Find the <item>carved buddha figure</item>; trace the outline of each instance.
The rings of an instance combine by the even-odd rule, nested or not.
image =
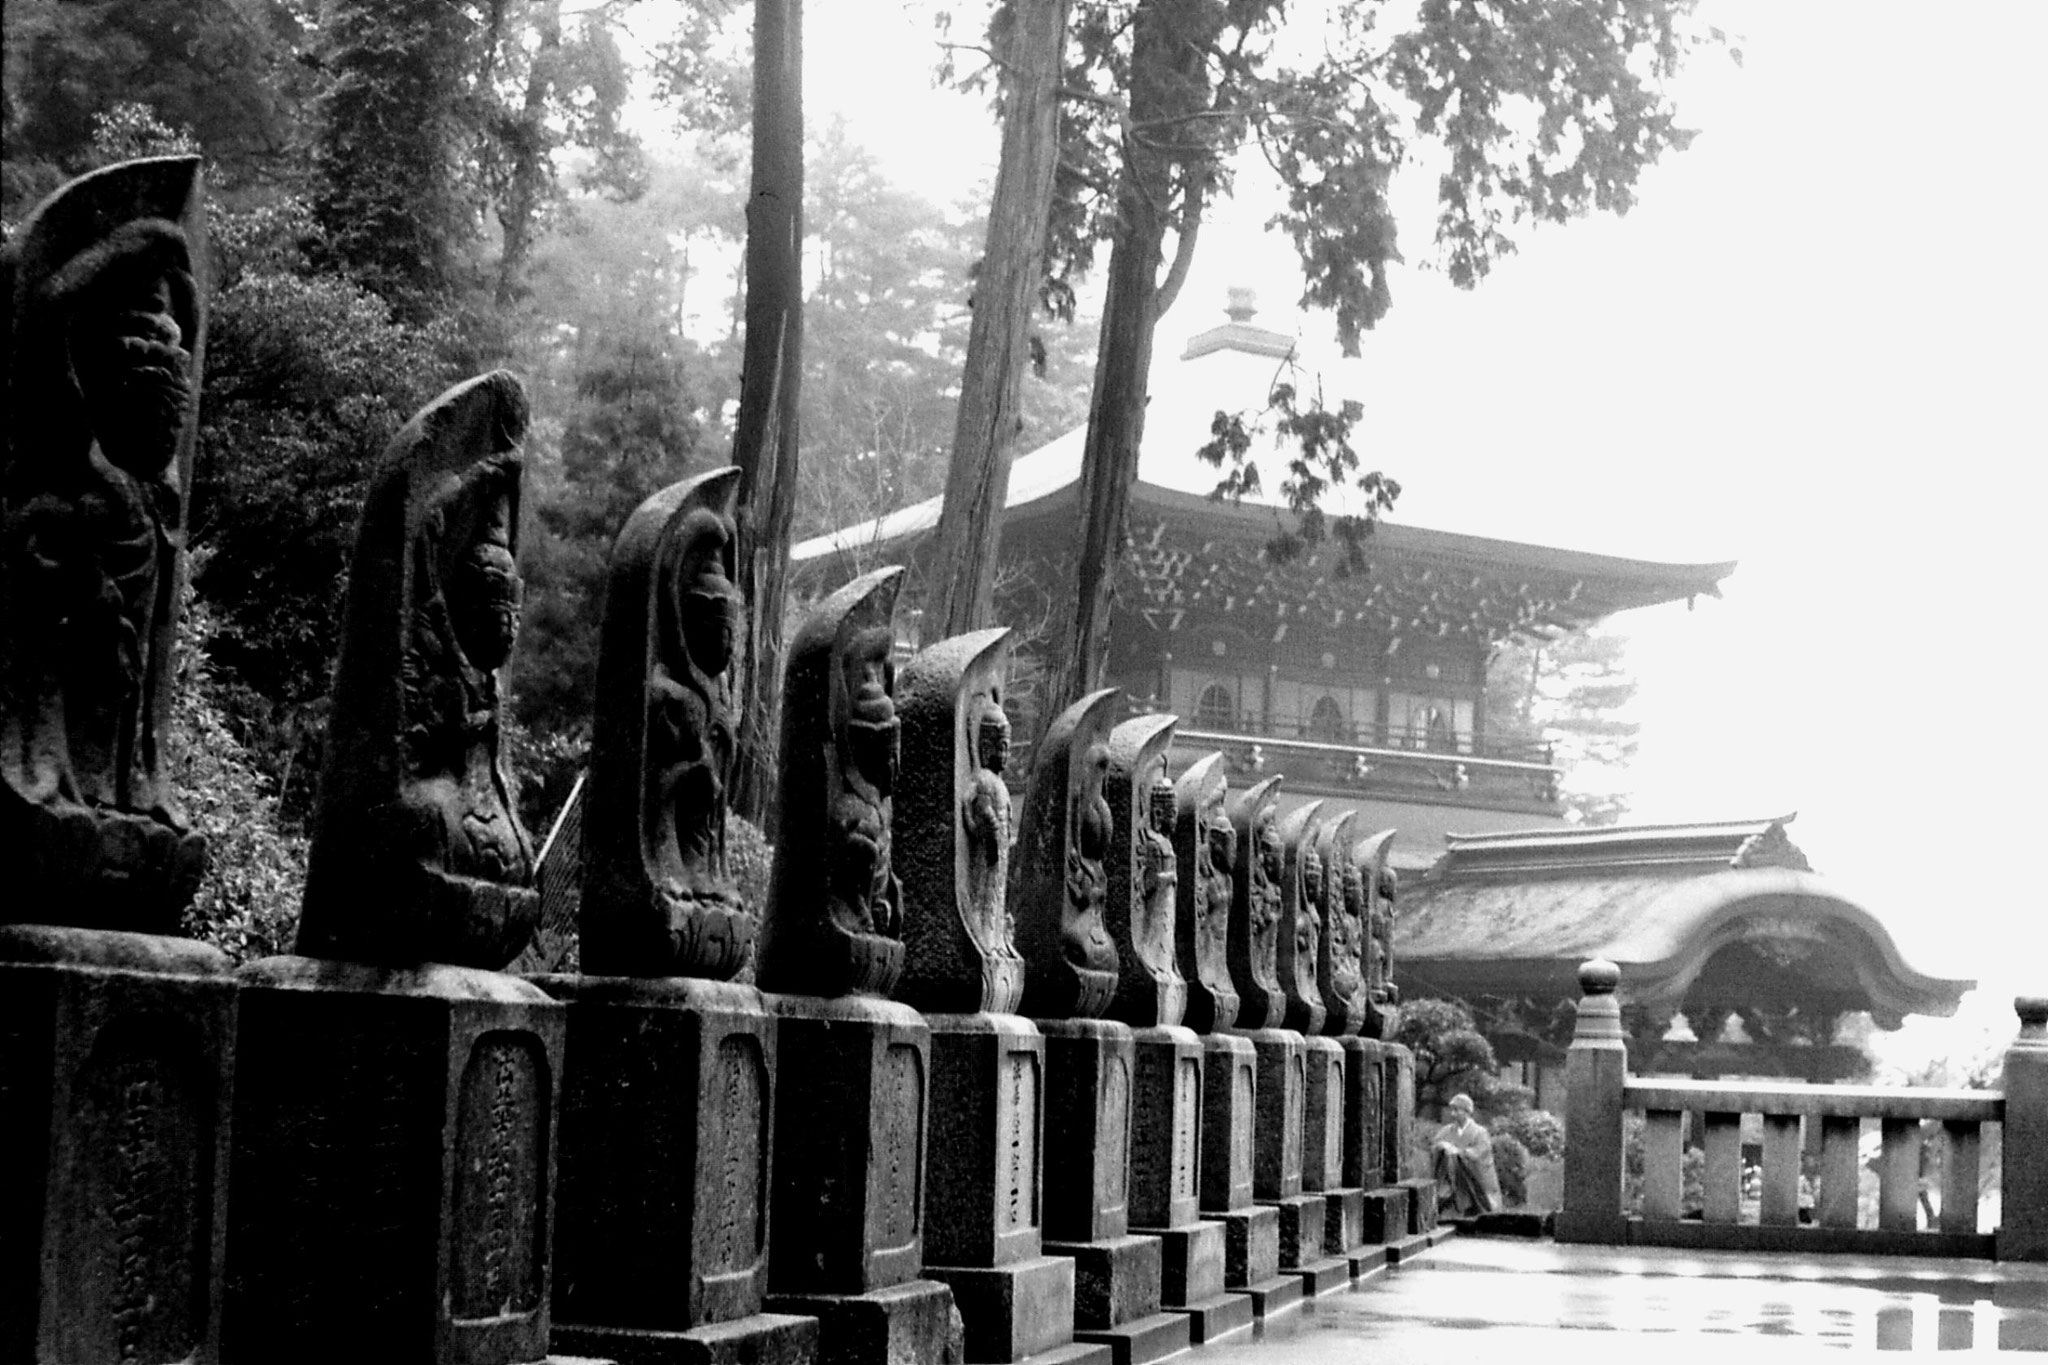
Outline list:
[[[1366,948],[1364,874],[1354,862],[1344,866],[1341,887],[1326,896],[1330,930],[1330,993],[1343,1002],[1355,1018],[1366,998],[1363,993],[1367,969],[1363,959]]]
[[[969,933],[985,956],[1015,957],[1014,932],[1005,894],[1014,835],[1011,796],[1003,777],[1009,758],[1011,728],[996,689],[981,695],[973,731],[975,763],[969,778],[969,790],[963,800],[962,820],[968,843],[968,900],[964,917]]]
[[[1261,780],[1234,798],[1228,815],[1237,839],[1228,944],[1230,971],[1240,1002],[1236,1026],[1245,1029],[1280,1027],[1287,1008],[1279,974],[1279,935],[1282,913],[1283,846],[1275,823],[1274,808],[1280,781],[1277,777]]]
[[[1373,1003],[1392,1003],[1399,999],[1393,981],[1394,966],[1393,943],[1398,885],[1398,873],[1389,865],[1379,870],[1377,903],[1374,907],[1371,935],[1376,950],[1377,968],[1371,979]]]
[[[1141,909],[1133,921],[1133,939],[1142,960],[1174,975],[1174,922],[1178,881],[1177,861],[1171,840],[1175,814],[1175,791],[1162,772],[1147,791],[1146,824],[1139,832],[1137,855],[1141,859],[1139,897]]]
[[[204,306],[188,234],[198,223],[197,158],[167,158],[116,165],[71,183],[36,208],[7,251],[10,298],[9,428],[0,502],[0,853],[7,860],[14,893],[0,919],[27,917],[99,927],[172,932],[204,869],[204,842],[189,833],[162,772],[182,564],[183,514]]]
[[[833,806],[833,842],[830,848],[829,912],[846,932],[898,937],[901,930],[900,892],[892,866],[889,800],[893,792],[897,749],[897,724],[893,701],[893,631],[886,627],[858,631],[839,660],[839,685],[835,690],[836,741],[839,748],[839,787]]]
[[[514,557],[526,406],[518,380],[502,371],[457,385],[421,411],[392,442],[368,492],[354,560],[298,948],[309,955],[401,963],[432,961],[501,968],[524,946],[539,916],[530,842],[516,820],[511,789],[500,763],[498,669],[509,656],[517,631],[521,593]]]
[[[583,900],[579,911],[583,969],[591,974],[731,978],[751,959],[756,918],[741,901],[726,861],[727,788],[736,752],[732,670],[744,626],[743,605],[733,580],[735,548],[731,510],[739,473],[730,467],[672,485],[649,498],[628,519],[613,548],[600,653],[589,779],[584,793]]]
[[[1320,943],[1324,878],[1322,861],[1314,848],[1304,848],[1301,861],[1301,884],[1293,937],[1292,964],[1299,983],[1297,989],[1304,994],[1316,993],[1314,974]]]
[[[1120,959],[1105,922],[1109,853],[1116,823],[1104,791],[1110,757],[1106,741],[1111,717],[1122,697],[1112,688],[1082,698],[1056,716],[1039,743],[1019,835],[1019,859],[1013,870],[1010,899],[1017,917],[1018,944],[1027,965],[1022,1012],[1036,1018],[1100,1017],[1109,1007],[1117,989]]]
[[[1236,872],[1237,844],[1236,834],[1225,812],[1223,796],[1219,793],[1212,807],[1204,811],[1205,843],[1209,868],[1202,903],[1202,921],[1198,929],[1218,964],[1227,962],[1229,923]]]

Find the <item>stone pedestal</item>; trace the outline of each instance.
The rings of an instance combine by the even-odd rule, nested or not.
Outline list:
[[[1341,1185],[1373,1190],[1398,1177],[1398,1173],[1386,1170],[1382,1103],[1384,1046],[1377,1041],[1354,1037],[1337,1039],[1345,1054],[1344,1096],[1342,1122],[1343,1138]]]
[[[1300,1300],[1300,1278],[1279,1274],[1279,1214],[1275,1209],[1254,1203],[1254,1128],[1258,1091],[1257,1054],[1250,1040],[1242,1036],[1213,1034],[1202,1037],[1204,1056],[1200,1197],[1201,1216],[1222,1226],[1224,1237],[1224,1286],[1229,1291],[1250,1296],[1256,1316],[1263,1317]]]
[[[1346,1053],[1337,1039],[1311,1036],[1304,1040],[1306,1064],[1304,1112],[1303,1192],[1321,1194],[1326,1208],[1321,1247],[1326,1256],[1346,1259],[1364,1244],[1362,1190],[1344,1181],[1347,1080]]]
[[[237,998],[231,963],[212,947],[177,938],[49,926],[0,926],[0,1314],[0,1360],[43,1362],[212,1359],[218,1351]]]
[[[224,1359],[239,1362],[348,1359],[499,1365],[547,1358],[556,1133],[567,1011],[527,981],[488,971],[433,964],[398,969],[287,955],[244,966],[236,1050],[235,1179],[229,1217]]]
[[[770,996],[767,1003],[777,1022],[778,1077],[771,1184],[768,1312],[818,1317],[820,1365],[938,1365],[959,1347],[952,1291],[944,1284],[921,1277],[927,1089],[932,1035],[920,1015],[907,1006],[870,996]]]
[[[1303,1192],[1303,1145],[1308,1049],[1302,1034],[1287,1029],[1260,1029],[1245,1035],[1254,1047],[1257,1068],[1256,1105],[1253,1129],[1253,1183],[1256,1202],[1274,1208],[1278,1215],[1277,1251],[1280,1270],[1303,1276],[1311,1293],[1329,1285],[1340,1272],[1323,1252],[1325,1211],[1321,1196]]]
[[[1045,1250],[1072,1260],[1075,1276],[1075,1339],[1109,1346],[1120,1364],[1148,1361],[1184,1348],[1188,1343],[1184,1320],[1160,1315],[1164,1263],[1159,1239],[1130,1233],[1130,1207],[1136,1038],[1130,1026],[1105,1019],[1040,1020],[1046,1043],[1048,1087],[1047,1136],[1044,1162],[1046,1191]]]
[[[767,1287],[767,1206],[776,1029],[761,994],[750,986],[686,978],[561,976],[531,978],[568,1009],[560,1143],[551,1348],[563,1354],[663,1363],[757,1356],[784,1365],[805,1365],[816,1355],[816,1321],[761,1313]]]
[[[1172,1026],[1136,1030],[1132,1131],[1130,1213],[1133,1229],[1157,1240],[1161,1251],[1160,1306],[1187,1318],[1190,1338],[1197,1345],[1251,1324],[1253,1307],[1248,1297],[1224,1292],[1224,1227],[1200,1218],[1200,1150],[1203,1077],[1203,1042],[1191,1029]]]
[[[926,1275],[951,1287],[963,1324],[967,1362],[1014,1362],[1072,1343],[1075,1314],[1075,1272],[1072,1260],[1042,1254],[1040,1159],[1044,1105],[1044,1041],[1031,1021],[1007,1013],[931,1014],[932,1105],[945,1119],[945,1139],[933,1148],[927,1168],[929,1225],[924,1250]]]

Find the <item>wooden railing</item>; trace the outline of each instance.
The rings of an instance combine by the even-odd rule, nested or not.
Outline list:
[[[2003,1091],[1863,1087],[1629,1078],[1615,992],[1619,972],[1611,963],[1582,966],[1578,1024],[1567,1062],[1569,1095],[1564,1202],[1556,1227],[1559,1241],[1818,1253],[1839,1252],[2048,1259],[2048,998],[2017,1000],[2022,1029],[2006,1054]],[[2001,1227],[1978,1229],[1983,1125],[2001,1123]],[[1939,1213],[1921,1227],[1924,1125],[1940,1124],[1942,1151]],[[1872,1226],[1860,1225],[1863,1127],[1868,1121],[1879,1128],[1877,1209]],[[1746,1199],[1741,1125],[1748,1114],[1760,1118],[1761,1159],[1756,1199]],[[1640,1212],[1631,1210],[1626,1193],[1628,1115],[1642,1115]],[[1689,1118],[1704,1157],[1696,1218],[1684,1195],[1684,1161]],[[1818,1153],[1811,1207],[1802,1201],[1802,1174],[1808,1154]]]

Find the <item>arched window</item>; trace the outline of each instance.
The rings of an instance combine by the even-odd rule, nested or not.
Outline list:
[[[1342,707],[1334,697],[1326,694],[1318,699],[1313,706],[1307,725],[1308,737],[1318,741],[1340,743],[1350,740],[1349,728]]]
[[[1231,729],[1236,728],[1236,714],[1232,692],[1224,684],[1212,682],[1203,689],[1197,700],[1196,715],[1198,724],[1204,727]]]

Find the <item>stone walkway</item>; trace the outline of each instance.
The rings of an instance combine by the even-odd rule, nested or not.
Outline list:
[[[1668,1365],[1695,1360],[1754,1362],[1814,1359],[1823,1350],[1852,1352],[1954,1350],[2048,1352],[2048,1267],[1902,1258],[1796,1257],[1560,1246],[1547,1242],[1460,1237],[1347,1293],[1325,1296],[1278,1321],[1261,1336],[1221,1342],[1193,1357],[1201,1365],[1390,1365],[1604,1360]]]

